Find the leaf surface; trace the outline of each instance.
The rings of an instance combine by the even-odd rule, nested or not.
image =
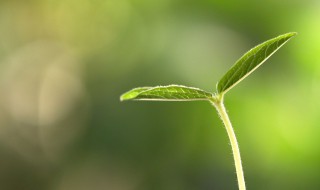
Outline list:
[[[291,38],[297,34],[295,33],[287,33],[274,38],[264,42],[253,48],[243,55],[227,72],[220,80],[217,84],[217,89],[218,93],[223,94],[225,93],[237,84],[246,77],[263,63],[274,53]]]
[[[167,86],[145,87],[136,88],[129,91],[123,94],[120,98],[121,101],[130,100],[139,100],[160,101],[188,101],[205,100],[209,100],[212,96],[212,94],[203,90],[196,88],[183,86],[181,85],[169,85]]]

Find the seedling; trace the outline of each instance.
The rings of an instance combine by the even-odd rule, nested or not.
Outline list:
[[[212,93],[196,88],[179,85],[174,85],[150,87],[143,87],[135,88],[123,94],[120,98],[121,101],[130,100],[166,101],[197,101],[202,100],[209,101],[216,109],[226,129],[230,141],[234,159],[238,183],[239,190],[244,190],[246,189],[240,154],[237,140],[231,123],[223,102],[225,94],[256,69],[270,57],[274,53],[295,35],[297,34],[295,32],[284,34],[264,42],[253,48],[243,55],[225,74],[218,82],[216,86],[216,92]]]

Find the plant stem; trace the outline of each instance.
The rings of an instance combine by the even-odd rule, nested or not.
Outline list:
[[[218,113],[222,121],[225,126],[231,145],[234,159],[236,170],[237,177],[238,181],[239,190],[246,190],[245,182],[244,177],[241,159],[240,152],[237,140],[231,123],[223,102],[223,97],[216,97],[218,98],[213,101],[212,102]]]

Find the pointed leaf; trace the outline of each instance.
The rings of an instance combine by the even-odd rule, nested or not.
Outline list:
[[[153,87],[137,87],[139,88],[135,88],[127,92],[122,95],[121,94],[120,100],[122,101],[126,100],[135,99],[140,93],[149,89]]]
[[[148,87],[136,88],[127,92],[123,94],[120,98],[121,101],[128,100],[140,100],[161,101],[188,101],[203,100],[207,100],[211,98],[212,94],[210,93],[197,88],[183,86],[181,85],[170,85],[166,86]]]
[[[246,77],[263,63],[274,53],[291,38],[297,34],[295,33],[288,33],[279,36],[275,38],[269,40],[253,48],[243,55],[227,72],[220,80],[217,85],[217,91],[221,94],[225,93]]]

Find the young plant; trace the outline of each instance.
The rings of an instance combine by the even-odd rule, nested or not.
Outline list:
[[[281,35],[277,37],[264,42],[250,50],[241,57],[225,74],[218,82],[216,86],[216,93],[211,93],[197,88],[178,85],[174,85],[150,87],[143,87],[135,88],[123,94],[120,98],[121,101],[130,100],[166,101],[192,101],[205,100],[210,102],[216,109],[226,129],[231,144],[236,170],[239,189],[244,190],[246,189],[240,154],[237,140],[231,123],[223,103],[225,94],[256,69],[270,57],[274,53],[295,35],[297,34],[293,32]]]

